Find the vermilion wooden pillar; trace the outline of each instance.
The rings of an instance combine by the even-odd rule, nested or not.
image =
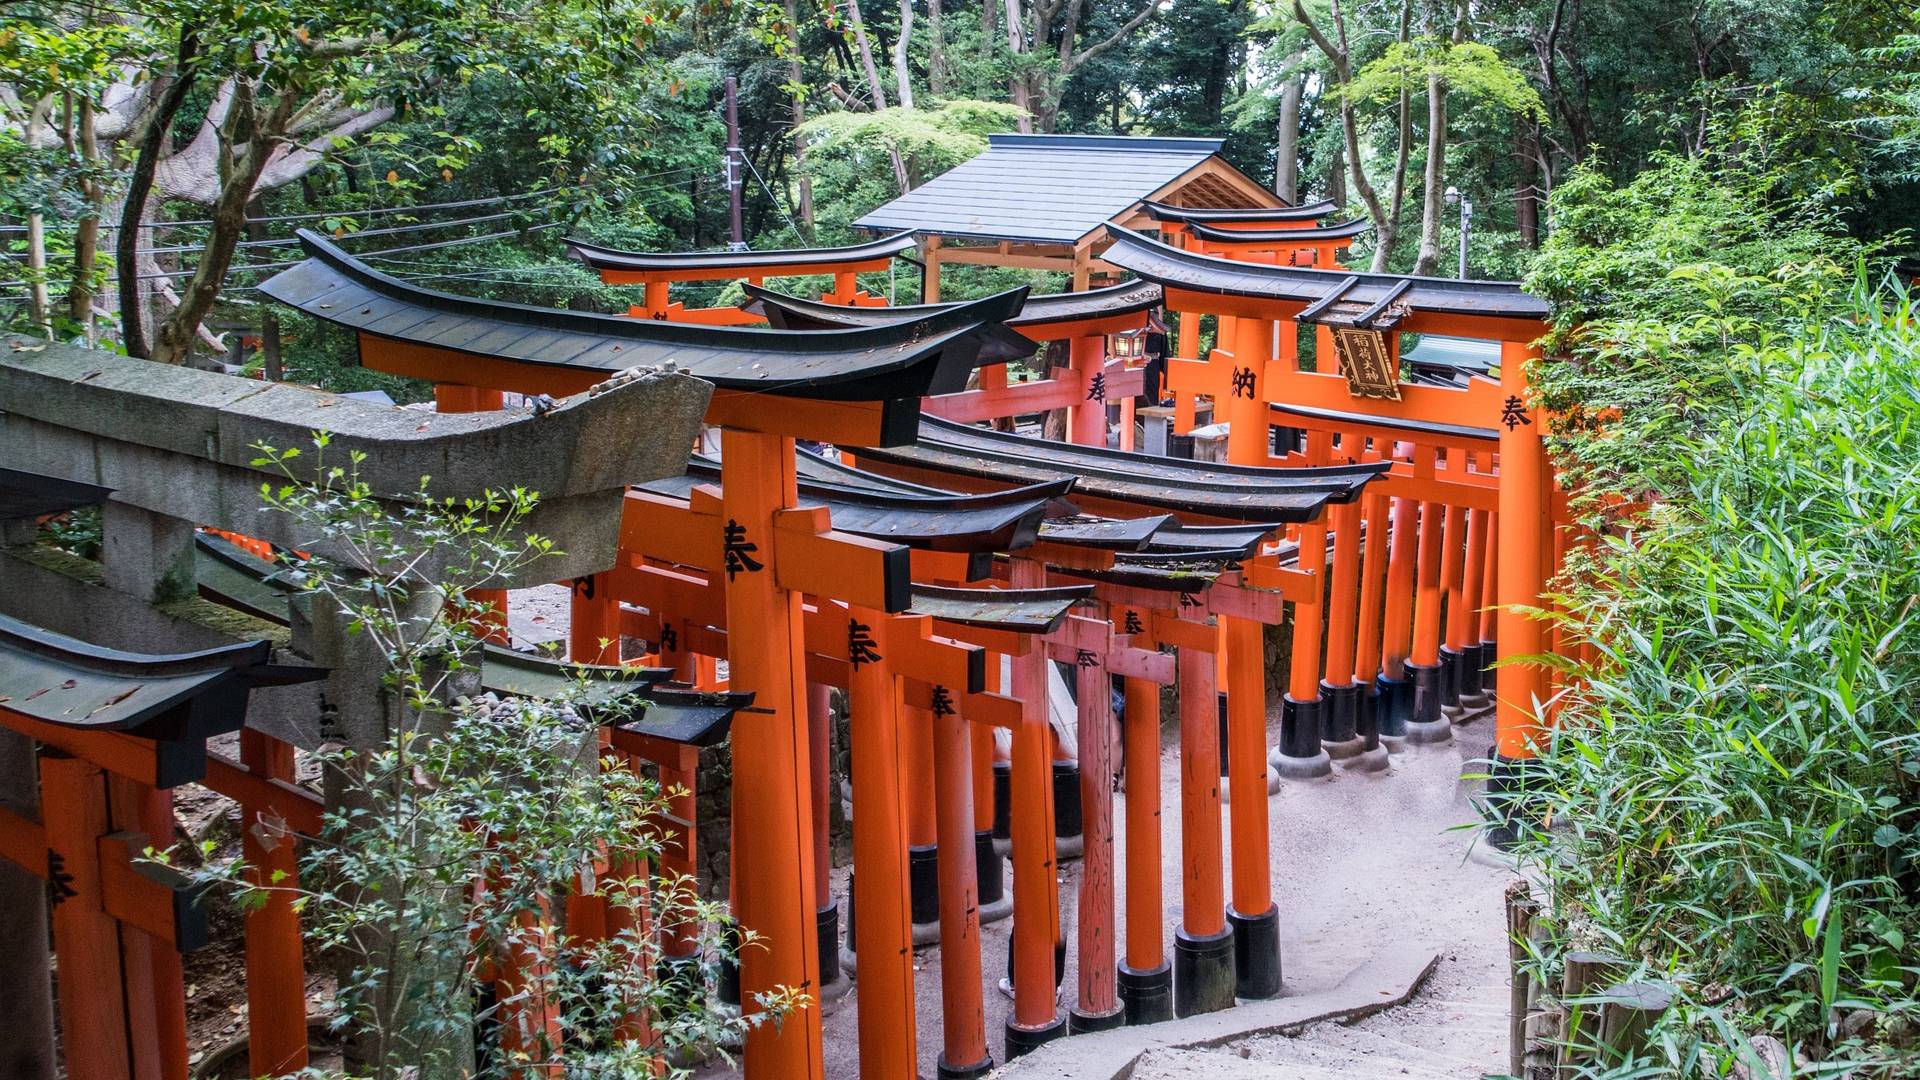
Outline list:
[[[1076,444],[1100,447],[1106,447],[1106,395],[1103,388],[1105,379],[1101,376],[1104,361],[1105,338],[1101,336],[1083,336],[1069,340],[1069,355],[1075,383],[1079,388],[1078,400],[1069,410],[1068,440]],[[1101,387],[1096,395],[1096,380]]]
[[[126,1003],[135,1076],[172,1080],[186,1080],[189,1074],[183,969],[180,953],[169,943],[123,922],[120,927],[122,967],[126,981]],[[118,775],[107,774],[109,813],[116,832],[138,833],[143,843],[133,846],[136,851],[147,844],[164,849],[173,833],[171,793]]]
[[[868,627],[881,660],[852,664],[849,679],[851,762],[854,810],[854,948],[860,964],[857,1027],[861,1076],[866,1080],[916,1075],[917,1045],[905,812],[900,740],[902,717],[901,689],[886,658],[892,647],[887,634],[889,620],[882,614],[858,607],[849,610],[850,618]]]
[[[726,601],[729,631],[730,686],[754,694],[754,710],[736,716],[732,741],[735,883],[740,923],[770,944],[741,950],[742,1009],[755,1012],[754,998],[783,986],[811,989],[818,986],[819,960],[813,904],[814,897],[810,759],[807,747],[804,691],[797,679],[804,670],[801,594],[782,587],[774,574],[776,515],[794,505],[797,497],[793,439],[726,429],[722,433],[723,475],[722,510],[728,521]],[[748,1080],[821,1080],[824,1071],[819,1011],[810,1007],[776,1024],[755,1025],[747,1035],[744,1057]]]
[[[1031,652],[1011,657],[1013,696],[1020,702],[1021,724],[1013,734],[1012,769],[1013,804],[1012,847],[1014,901],[1012,959],[1014,1007],[1005,1027],[1005,1055],[1009,1061],[1066,1034],[1066,1023],[1055,1002],[1055,949],[1058,909],[1052,802],[1052,758],[1050,746],[1045,652],[1036,642]],[[1015,556],[1010,563],[1010,584],[1015,589],[1044,587],[1045,567],[1031,559]]]
[[[1357,727],[1369,750],[1379,747],[1380,733],[1380,666],[1380,631],[1382,627],[1382,604],[1386,599],[1386,534],[1392,520],[1394,500],[1370,491],[1365,498],[1367,509],[1367,533],[1359,578],[1359,627],[1354,635],[1354,679],[1360,695]]]
[[[43,748],[40,761],[41,811],[53,884],[51,919],[54,950],[59,965],[58,996],[61,1043],[68,1076],[91,1080],[134,1080],[118,923],[104,909],[98,841],[111,831],[105,779],[98,765]]]
[[[1439,651],[1443,597],[1442,566],[1444,556],[1446,505],[1428,501],[1421,503],[1417,581],[1414,606],[1412,647],[1406,666],[1413,692],[1413,714],[1406,733],[1413,742],[1443,741],[1447,736],[1448,727],[1440,711]]]
[[[930,719],[925,710],[906,707],[902,715],[899,739],[903,774],[902,789],[905,806],[910,892],[914,924],[923,928],[919,933],[922,941],[928,940],[939,919],[938,832],[935,798],[935,770],[933,740]]]
[[[966,719],[953,708],[932,711],[935,772],[935,797],[938,809],[939,857],[943,1049],[937,1065],[940,1080],[983,1077],[994,1067],[986,1042],[978,904],[974,806],[973,734]]]
[[[598,664],[616,664],[620,662],[619,606],[609,587],[609,576],[604,574],[582,576],[573,582],[570,601],[569,642],[569,659],[577,663]]]
[[[1279,992],[1281,978],[1277,908],[1271,898],[1267,771],[1264,629],[1258,622],[1238,617],[1219,616],[1228,676],[1228,772],[1232,796],[1229,808],[1232,854],[1232,903],[1226,914],[1233,932],[1235,997],[1254,999],[1272,997]]]
[[[1411,649],[1413,611],[1419,535],[1419,503],[1411,498],[1400,496],[1392,498],[1391,533],[1387,562],[1382,638],[1381,672],[1377,680],[1380,695],[1380,731],[1390,747],[1405,739],[1412,716],[1412,686],[1406,675],[1406,662]]]
[[[1141,678],[1126,678],[1123,735],[1126,784],[1126,959],[1118,971],[1118,989],[1128,1025],[1158,1022],[1173,1018],[1172,969],[1165,956],[1163,941],[1162,848],[1162,816],[1160,750],[1160,687]]]
[[[1219,778],[1220,772],[1215,657],[1191,644],[1182,643],[1177,658],[1181,735],[1182,865],[1183,923],[1174,934],[1174,1000],[1176,1015],[1185,1016],[1232,1007],[1235,987],[1232,932],[1225,924]]]
[[[1440,707],[1449,720],[1458,711],[1460,651],[1465,643],[1465,627],[1469,614],[1463,595],[1467,552],[1472,538],[1469,534],[1470,513],[1464,506],[1448,505],[1442,565],[1442,587],[1445,599],[1443,642],[1438,651]]]
[[[1322,724],[1323,747],[1334,758],[1349,758],[1363,751],[1365,741],[1360,735],[1361,689],[1355,678],[1355,664],[1359,649],[1359,590],[1360,586],[1362,511],[1370,499],[1364,497],[1352,503],[1330,507],[1328,513],[1333,535],[1334,548],[1328,593],[1326,673],[1320,688],[1324,704]]]
[[[1498,646],[1496,742],[1488,787],[1490,799],[1509,821],[1504,832],[1496,832],[1495,843],[1511,842],[1512,824],[1521,810],[1524,762],[1536,756],[1546,733],[1539,713],[1546,696],[1545,672],[1537,665],[1508,662],[1511,658],[1541,654],[1546,644],[1543,624],[1525,612],[1539,605],[1548,575],[1548,466],[1539,417],[1530,408],[1525,365],[1539,353],[1524,343],[1502,342],[1500,384],[1510,409],[1501,430],[1496,622]]]
[[[297,852],[292,835],[273,836],[286,825],[264,808],[243,804],[241,808],[243,855],[250,884],[269,890],[260,906],[249,908],[244,918],[249,1032],[249,1072],[256,1076],[278,1076],[305,1068],[309,1062],[305,1007],[305,983],[299,914],[295,906],[299,885]],[[240,755],[249,772],[266,779],[292,783],[295,777],[293,746],[251,728],[240,732]]]
[[[1112,746],[1111,683],[1103,656],[1095,656],[1095,663],[1077,665],[1078,737],[1084,843],[1077,920],[1078,1003],[1070,1013],[1069,1028],[1075,1034],[1119,1027],[1125,1022],[1117,994],[1114,832],[1112,813]]]
[[[1485,707],[1487,700],[1483,692],[1478,645],[1481,601],[1486,577],[1487,538],[1489,515],[1484,509],[1469,510],[1464,568],[1458,592],[1450,597],[1447,658],[1454,668],[1453,685],[1458,706],[1464,710],[1475,710]]]

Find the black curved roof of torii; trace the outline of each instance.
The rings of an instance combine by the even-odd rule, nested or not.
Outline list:
[[[98,646],[7,616],[0,616],[0,699],[5,709],[48,725],[83,732],[113,732],[155,741],[153,785],[169,788],[204,776],[205,739],[242,727],[252,687],[309,681],[325,676],[325,669],[273,666],[268,641],[249,641],[191,653],[157,655],[132,653]]]
[[[1115,225],[1109,230],[1114,242],[1100,257],[1106,261],[1166,287],[1223,295],[1302,302],[1309,306],[1298,318],[1311,323],[1318,311],[1337,302],[1364,308],[1371,318],[1353,324],[1387,330],[1406,311],[1545,321],[1551,314],[1548,301],[1525,292],[1518,283],[1363,273],[1250,263],[1203,255],[1177,248]]]
[[[1201,463],[1153,455],[1069,444],[988,430],[922,415],[918,444],[883,449],[859,448],[859,457],[1004,483],[1033,483],[1065,477],[1076,477],[1076,493],[1147,507],[1268,525],[1315,520],[1326,504],[1352,502],[1369,481],[1391,466],[1384,462],[1316,468],[1277,468]]]
[[[562,310],[461,296],[413,286],[370,268],[309,230],[297,234],[311,257],[259,286],[267,296],[324,320],[382,338],[452,352],[611,375],[631,367],[673,364],[721,389],[840,401],[900,400],[963,390],[968,373],[978,364],[982,340],[1009,333],[1002,324],[1019,311],[1028,290],[1020,288],[934,314],[915,323],[808,333],[759,328],[719,327]]]
[[[743,310],[768,318],[771,324],[784,329],[799,330],[884,326],[919,319],[951,310],[959,305],[952,303],[865,307],[834,304],[797,297],[761,287],[745,285],[749,300],[740,305]],[[1141,279],[1079,292],[1031,295],[1006,325],[1016,329],[1115,316],[1154,309],[1162,304],[1162,289],[1158,284]]]
[[[565,698],[595,723],[673,742],[706,748],[726,740],[733,714],[752,705],[752,692],[709,693],[675,681],[672,668],[578,664],[486,643],[481,647],[481,689],[499,694],[557,700]],[[211,534],[196,535],[196,577],[200,596],[281,626],[291,623],[293,606],[310,599],[284,570]]]
[[[769,276],[806,275],[808,267],[890,258],[915,249],[917,243],[911,232],[900,232],[856,245],[833,248],[785,249],[754,251],[672,252],[635,252],[616,249],[573,238],[566,239],[566,254],[592,269],[643,272],[669,272],[677,270],[739,269],[743,278],[758,270]]]
[[[1364,218],[1356,218],[1349,221],[1323,227],[1288,229],[1227,229],[1196,222],[1188,223],[1188,232],[1195,237],[1209,242],[1226,243],[1254,243],[1299,244],[1357,237],[1371,231],[1372,224]]]
[[[1153,201],[1144,201],[1143,206],[1154,221],[1179,223],[1270,222],[1316,220],[1334,211],[1335,205],[1330,199],[1291,207],[1272,208],[1208,209],[1180,207]]]

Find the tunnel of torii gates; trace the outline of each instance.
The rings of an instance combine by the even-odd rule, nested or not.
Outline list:
[[[756,694],[755,737],[735,742],[734,911],[774,946],[743,958],[746,997],[778,984],[820,989],[833,935],[824,878],[824,686],[845,686],[852,711],[857,888],[851,940],[873,984],[858,1020],[863,1076],[911,1075],[914,1065],[910,952],[915,919],[910,861],[931,845],[943,888],[932,906],[946,958],[944,1075],[978,1075],[988,1064],[980,1007],[977,905],[998,887],[998,859],[981,859],[993,821],[989,727],[1010,727],[1015,1007],[1005,1049],[1015,1055],[1067,1030],[1048,981],[1058,937],[1044,659],[1069,659],[1081,671],[1080,724],[1106,731],[1107,694],[1084,692],[1118,674],[1141,715],[1161,682],[1207,689],[1181,696],[1186,901],[1171,965],[1161,956],[1158,877],[1129,873],[1126,963],[1113,964],[1112,839],[1105,739],[1081,738],[1087,869],[1081,889],[1080,993],[1074,1030],[1220,1007],[1279,989],[1276,914],[1269,896],[1264,802],[1242,798],[1232,816],[1233,904],[1221,895],[1218,684],[1227,686],[1226,775],[1242,790],[1264,790],[1267,754],[1260,626],[1292,620],[1291,674],[1277,761],[1285,771],[1323,772],[1326,750],[1362,756],[1405,737],[1445,737],[1444,706],[1475,698],[1499,628],[1500,655],[1538,652],[1539,627],[1491,607],[1537,600],[1552,549],[1544,464],[1518,361],[1540,329],[1545,307],[1511,287],[1318,270],[1354,233],[1306,225],[1246,227],[1256,265],[1177,249],[1116,229],[1109,259],[1147,281],[1079,294],[886,309],[850,292],[851,270],[824,302],[753,290],[748,311],[794,332],[675,326],[665,281],[813,273],[875,257],[875,248],[689,256],[594,254],[650,275],[646,322],[481,302],[412,288],[360,266],[314,236],[305,238],[314,259],[268,284],[269,295],[359,331],[364,365],[435,381],[445,409],[497,407],[499,392],[572,393],[632,364],[671,359],[718,386],[707,420],[720,427],[732,485],[695,460],[691,480],[632,492],[618,566],[575,584],[573,655],[598,661],[622,634],[645,641],[655,660],[711,687],[714,656],[728,655],[731,688]],[[1233,464],[1210,466],[994,434],[930,418],[915,431],[923,395],[931,412],[975,420],[1066,405],[1098,418],[1069,428],[1104,445],[1106,410],[1079,406],[1109,374],[1119,395],[1138,370],[1096,352],[1107,333],[1144,324],[1155,288],[1173,310],[1222,316],[1220,343],[1207,360],[1175,364],[1177,395],[1212,395],[1227,414],[1262,413],[1228,441]],[[1447,332],[1507,341],[1502,384],[1471,380],[1462,398],[1360,398],[1355,379],[1280,370],[1291,351],[1272,327],[1301,322],[1373,333],[1391,358],[1400,331]],[[1048,335],[1089,345],[1074,379],[956,392],[972,369],[1030,353]],[[1544,679],[1516,664],[1500,669],[1499,789],[1529,754]],[[819,1075],[818,1015],[752,1034],[746,1057],[753,1076]],[[1530,580],[1492,556],[1516,520],[1534,522]],[[793,438],[836,443],[894,480],[792,454]],[[1515,432],[1531,437],[1533,503],[1508,492]],[[1158,867],[1157,829],[1129,829],[1129,867]],[[1126,724],[1130,789],[1158,767]],[[1305,449],[1275,456],[1266,431],[1276,424],[1307,432]],[[1487,401],[1504,432],[1456,422]],[[677,752],[662,774],[692,780],[691,755]],[[1100,521],[1057,517],[1066,494]],[[1285,229],[1308,245],[1260,235]]]

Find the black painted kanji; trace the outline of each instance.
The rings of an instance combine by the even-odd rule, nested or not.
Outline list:
[[[1255,384],[1255,371],[1249,367],[1235,367],[1231,376],[1231,389],[1234,397],[1244,397],[1250,400],[1255,399],[1256,395]]]
[[[1501,422],[1510,431],[1522,424],[1531,425],[1531,419],[1526,415],[1525,404],[1521,397],[1509,395],[1503,404]]]
[[[1084,649],[1078,649],[1076,659],[1077,665],[1082,668],[1091,668],[1097,666],[1099,658],[1095,651]]]
[[[931,697],[930,708],[933,715],[938,718],[954,715],[955,710],[950,693],[943,685],[936,684],[931,689]]]
[[[594,575],[586,575],[574,578],[572,583],[573,591],[578,594],[584,599],[590,600],[594,598],[596,586]]]
[[[757,551],[757,545],[746,540],[746,528],[733,519],[729,519],[723,530],[723,546],[724,567],[730,582],[740,572],[757,572],[764,569],[763,564],[751,556]]]
[[[1128,609],[1125,614],[1123,625],[1123,633],[1130,635],[1136,635],[1144,632],[1145,628],[1137,612],[1132,609]]]
[[[63,855],[50,848],[47,852],[48,872],[48,897],[50,905],[56,906],[68,899],[77,896],[79,892],[71,886],[74,879],[72,874],[65,872]]]
[[[871,627],[856,620],[849,620],[848,654],[851,665],[856,669],[864,663],[877,662],[883,658],[877,649],[877,643],[871,635]]]
[[[1096,402],[1106,402],[1106,384],[1103,372],[1096,372],[1093,376],[1088,389],[1087,399]]]
[[[1184,608],[1201,606],[1198,600],[1190,593],[1182,591],[1179,595],[1179,605]]]

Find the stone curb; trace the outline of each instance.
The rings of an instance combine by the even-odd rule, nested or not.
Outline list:
[[[1439,960],[1439,952],[1426,946],[1399,945],[1388,947],[1348,974],[1336,987],[1306,995],[1245,1004],[1224,1011],[1155,1024],[1070,1037],[1046,1045],[991,1074],[1000,1080],[1128,1080],[1142,1055],[1156,1049],[1190,1050],[1214,1047],[1252,1036],[1287,1033],[1312,1024],[1328,1021],[1350,1022],[1408,1001],[1430,975]]]

